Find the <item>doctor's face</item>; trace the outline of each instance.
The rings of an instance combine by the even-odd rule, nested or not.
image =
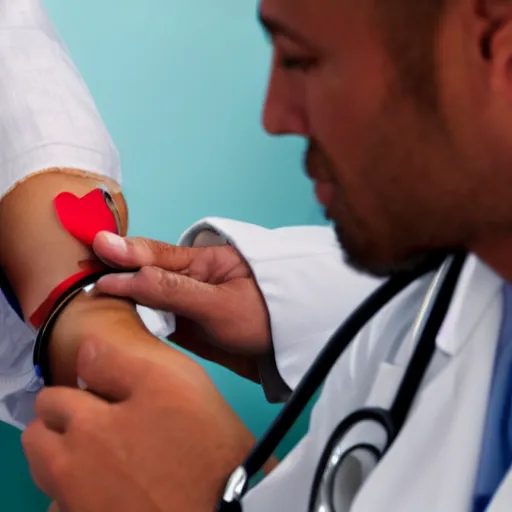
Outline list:
[[[497,159],[498,149],[489,134],[497,129],[496,100],[490,93],[486,68],[474,6],[478,2],[459,0],[263,0],[260,9],[262,21],[272,40],[273,58],[263,118],[265,129],[273,135],[300,135],[309,142],[305,166],[328,218],[332,219],[347,260],[354,266],[377,275],[385,275],[415,265],[429,255],[471,243],[503,217],[492,200],[489,172],[500,165]],[[495,183],[496,192],[506,183]]]

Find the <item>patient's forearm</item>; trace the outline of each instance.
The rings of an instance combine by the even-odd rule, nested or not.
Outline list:
[[[100,336],[112,343],[128,348],[140,348],[147,354],[152,345],[158,347],[163,344],[147,330],[131,303],[114,298],[98,296],[94,298],[79,296],[67,307],[59,318],[53,330],[50,348],[50,364],[53,378],[56,384],[76,386],[76,359],[78,347],[83,340]]]
[[[25,317],[29,318],[48,295],[59,283],[83,269],[94,257],[90,249],[72,237],[61,225],[53,208],[53,200],[60,192],[67,191],[81,197],[99,186],[100,182],[92,178],[59,172],[48,172],[30,178],[18,186],[0,201],[0,264],[16,293]],[[94,296],[78,296],[65,310],[55,325],[50,344],[50,363],[54,384],[76,385],[75,369],[77,348],[82,340],[91,336],[102,336],[114,342],[133,343],[156,343],[157,339],[150,335],[137,314],[134,305],[124,300]],[[119,194],[120,214],[126,224],[127,211]]]
[[[93,257],[91,250],[74,238],[62,227],[54,210],[53,200],[59,193],[67,191],[81,197],[99,186],[100,181],[63,172],[49,172],[31,177],[19,185],[0,201],[0,264],[6,273],[17,295],[26,316],[30,316],[43,301],[54,287],[67,278],[79,272]],[[127,216],[125,207],[123,217]]]

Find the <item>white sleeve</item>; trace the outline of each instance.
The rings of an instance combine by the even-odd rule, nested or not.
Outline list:
[[[0,0],[0,199],[14,186],[30,175],[51,168],[69,168],[109,177],[119,184],[121,176],[119,156],[89,92],[43,8],[41,0]],[[0,291],[0,420],[21,429],[34,417],[33,405],[35,394],[41,387],[41,381],[35,374],[32,363],[33,333],[17,316]]]
[[[229,219],[207,218],[195,224],[181,237],[180,245],[192,245],[201,238],[200,233],[212,232],[238,249],[252,268],[269,310],[274,354],[260,364],[262,382],[268,400],[272,402],[282,401],[297,384],[330,336],[343,320],[379,285],[380,281],[358,273],[343,263],[341,251],[332,228],[307,226],[270,229]]]
[[[31,174],[51,168],[64,167],[108,176],[118,183],[121,177],[119,156],[85,83],[77,70],[45,11],[40,0],[0,0],[0,139],[0,199],[15,185]]]

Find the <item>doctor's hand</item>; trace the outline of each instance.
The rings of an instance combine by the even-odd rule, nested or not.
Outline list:
[[[242,376],[260,382],[255,358],[271,351],[271,341],[269,315],[265,303],[250,268],[235,248],[226,245],[209,247],[181,247],[141,238],[123,238],[107,233],[100,233],[93,244],[96,255],[112,266],[140,271],[106,276],[98,282],[97,289],[109,295],[132,298],[137,303],[154,309],[168,311],[176,314],[176,332],[171,335],[171,340],[202,358],[222,365]]]
[[[110,343],[93,340],[82,344],[78,357],[78,374],[86,383],[90,392],[68,388],[46,388],[38,396],[36,402],[36,418],[22,434],[22,442],[34,482],[66,512],[158,512],[177,511],[212,512],[231,471],[240,464],[253,445],[253,437],[219,393],[201,366],[186,355],[163,345],[159,357],[146,357],[143,350],[126,350]],[[173,353],[172,358],[167,357],[170,349]]]

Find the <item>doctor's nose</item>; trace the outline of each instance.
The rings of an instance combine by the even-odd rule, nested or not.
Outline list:
[[[303,137],[308,137],[308,132],[306,118],[298,103],[294,101],[288,91],[273,78],[268,85],[266,98],[263,111],[263,116],[262,121],[265,131],[271,135],[295,135]]]

